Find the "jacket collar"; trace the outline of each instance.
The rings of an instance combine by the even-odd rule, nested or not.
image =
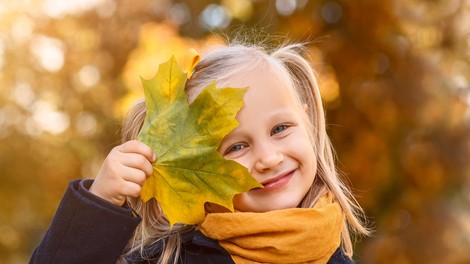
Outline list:
[[[217,241],[209,238],[205,236],[199,231],[194,228],[189,231],[181,235],[183,247],[195,245],[204,248],[215,250],[222,253],[227,251],[219,245]],[[156,259],[161,254],[163,247],[163,243],[155,243],[146,247],[144,250],[143,255],[137,251],[127,257],[127,261],[128,260],[133,263],[139,263],[139,261]]]
[[[222,248],[217,241],[209,238],[205,236],[199,231],[195,229],[192,229],[192,230],[188,232],[183,234],[182,237],[183,244],[192,244],[203,247],[214,249],[218,251],[225,252],[225,249]]]

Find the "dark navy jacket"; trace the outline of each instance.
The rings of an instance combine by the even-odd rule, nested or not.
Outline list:
[[[116,206],[94,195],[88,191],[93,180],[74,180],[70,184],[64,195],[49,229],[41,242],[35,250],[30,260],[30,264],[61,263],[91,264],[95,263],[104,264],[112,264],[116,263],[128,241],[142,218],[132,213],[132,208],[120,207]],[[182,235],[183,246],[181,263],[196,263],[213,264],[233,263],[231,257],[216,241],[206,237],[198,231],[194,230]],[[329,264],[349,264],[354,262],[344,255],[339,247],[329,260]],[[161,245],[156,244],[146,250],[146,255],[157,260],[161,250]],[[153,262],[141,258],[139,253],[128,258],[130,263],[142,264]]]

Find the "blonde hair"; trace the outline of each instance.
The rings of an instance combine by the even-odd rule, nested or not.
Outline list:
[[[316,154],[317,174],[311,187],[302,201],[299,207],[310,208],[314,206],[319,197],[329,191],[334,194],[345,215],[345,219],[342,229],[342,247],[346,255],[351,257],[353,252],[351,232],[362,235],[368,235],[370,231],[366,227],[363,221],[363,211],[345,184],[341,181],[335,165],[335,157],[332,145],[326,131],[325,115],[316,76],[308,61],[302,56],[305,51],[304,45],[300,44],[283,45],[279,48],[269,51],[259,46],[235,43],[227,46],[220,47],[208,53],[205,57],[196,67],[192,76],[186,83],[186,90],[189,102],[193,101],[206,86],[215,80],[220,83],[261,66],[268,65],[287,85],[301,110],[307,104],[307,113],[308,119],[304,120],[308,126],[312,128],[309,132],[312,145]],[[128,263],[125,259],[132,255],[139,254],[141,258],[149,258],[153,256],[145,256],[145,249],[153,245],[160,244],[161,254],[157,263],[177,263],[181,250],[181,241],[180,234],[191,230],[194,226],[176,225],[171,228],[157,201],[153,200],[144,203],[137,199],[130,199],[131,206],[143,218],[119,263]],[[123,142],[137,138],[145,117],[145,103],[142,99],[134,105],[123,125],[122,138]]]

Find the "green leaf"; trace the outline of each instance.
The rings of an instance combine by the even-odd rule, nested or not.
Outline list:
[[[233,195],[261,186],[249,173],[247,169],[236,162],[224,159],[217,149],[222,139],[237,126],[236,114],[243,105],[243,98],[246,88],[216,88],[215,82],[204,89],[189,106],[184,88],[188,76],[178,66],[173,56],[168,62],[161,64],[155,77],[150,80],[143,80],[145,93],[147,114],[138,139],[151,147],[157,155],[157,161],[153,164],[154,174],[147,179],[142,189],[141,199],[145,202],[154,197],[161,206],[171,225],[176,223],[197,224],[202,222],[205,216],[204,203],[209,202],[218,204],[233,211]]]

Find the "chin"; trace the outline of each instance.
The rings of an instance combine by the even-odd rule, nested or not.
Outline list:
[[[274,207],[276,208],[272,210],[280,210],[294,208],[298,207],[298,203],[291,203],[287,204],[281,205]]]
[[[295,202],[287,202],[286,204],[285,200],[283,203],[278,203],[274,205],[271,203],[268,205],[264,206],[260,206],[256,208],[252,208],[255,209],[250,211],[254,212],[264,212],[280,210],[293,208],[297,208],[299,203]]]
[[[263,212],[279,210],[293,208],[297,208],[301,202],[302,198],[297,199],[293,199],[292,195],[279,195],[274,197],[264,197],[265,199],[260,198],[256,197],[259,199],[254,198],[250,199],[234,199],[234,206],[236,211],[245,212]]]

